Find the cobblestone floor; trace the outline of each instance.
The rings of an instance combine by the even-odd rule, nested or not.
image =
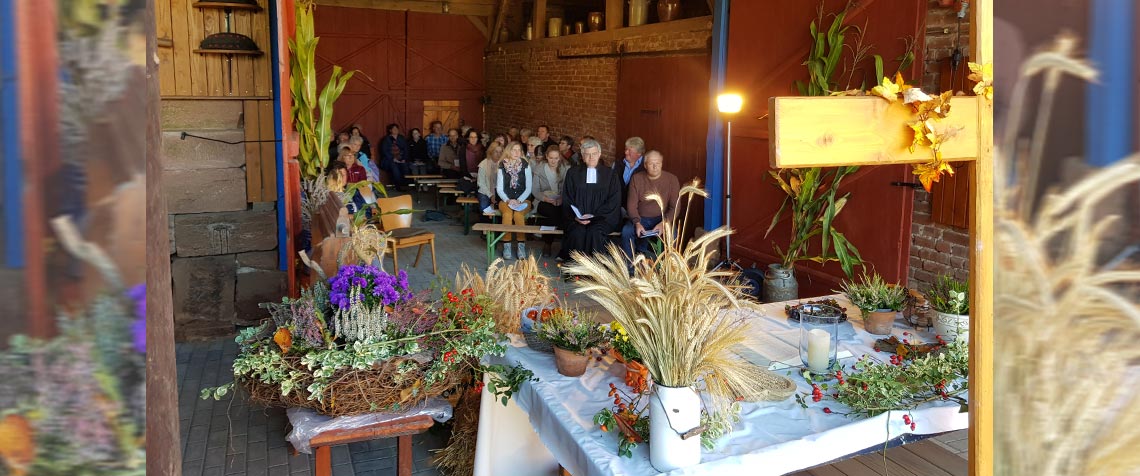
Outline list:
[[[198,399],[200,389],[226,383],[232,380],[231,366],[238,348],[231,338],[207,341],[177,344],[177,362],[179,381],[179,408],[183,457],[183,475],[188,476],[242,474],[253,475],[314,475],[314,458],[310,455],[290,456],[290,448],[285,439],[287,420],[284,411],[247,405],[243,398],[229,396],[219,401]],[[401,267],[408,272],[410,285],[415,289],[429,289],[439,277],[453,279],[463,263],[480,270],[487,266],[484,237],[476,232],[464,235],[460,214],[458,220],[423,222],[420,214],[416,214],[413,226],[428,228],[436,234],[438,276],[431,274],[431,255],[425,250],[418,267],[411,267],[416,252],[414,248],[400,250]],[[388,439],[333,447],[333,476],[377,476],[395,473],[396,439]],[[449,434],[438,424],[433,430],[413,437],[414,474],[418,476],[438,475],[438,471],[431,462],[431,450],[443,448]],[[557,263],[549,256],[539,261],[550,276],[558,276]],[[424,195],[415,205],[417,209],[432,209],[435,205],[431,195]],[[542,254],[542,241],[528,241],[529,252],[537,257]],[[571,294],[564,299],[598,310],[593,304]],[[571,285],[557,281],[556,288],[560,293],[571,292]],[[393,262],[389,257],[384,264],[389,271]],[[445,209],[454,215],[457,208],[450,206]]]
[[[314,458],[310,455],[290,456],[290,448],[285,439],[287,419],[283,410],[250,406],[240,397],[227,397],[219,401],[198,399],[200,389],[219,385],[232,380],[231,367],[238,348],[232,339],[177,344],[177,362],[179,382],[179,409],[183,458],[183,475],[190,476],[244,474],[253,476],[270,475],[314,475]],[[423,222],[417,213],[413,226],[428,228],[436,234],[438,276],[432,274],[430,256],[426,250],[417,268],[410,267],[416,251],[412,248],[400,250],[402,268],[408,272],[411,285],[416,289],[429,289],[438,277],[453,279],[463,262],[479,270],[487,266],[484,238],[476,232],[464,236],[461,221]],[[333,476],[377,476],[395,473],[396,439],[387,439],[334,447],[332,451]],[[431,451],[445,446],[448,435],[445,428],[437,425],[433,430],[413,437],[414,475],[421,476],[440,474],[431,461]],[[605,310],[584,299],[574,295],[570,284],[555,280],[556,289],[568,302],[598,312],[600,319],[609,320]],[[966,457],[966,431],[939,436],[934,441],[962,457]],[[543,242],[532,239],[528,244],[529,252],[536,256],[550,277],[558,277],[557,264],[552,257],[540,257]],[[416,202],[417,209],[430,209],[435,207],[431,195],[426,195]],[[389,258],[385,264],[390,270],[391,262]],[[447,209],[454,214],[453,206]]]

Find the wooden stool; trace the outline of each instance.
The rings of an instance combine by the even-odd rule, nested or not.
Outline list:
[[[310,446],[315,450],[316,466],[316,476],[331,476],[332,472],[331,451],[332,446],[357,442],[396,437],[398,438],[397,469],[397,476],[411,476],[413,464],[411,436],[426,431],[435,423],[429,415],[421,415],[413,417],[405,418],[358,428],[334,430],[318,434],[310,440]]]

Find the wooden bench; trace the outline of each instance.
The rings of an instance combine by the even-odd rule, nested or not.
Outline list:
[[[476,205],[480,203],[477,197],[471,197],[461,196],[456,198],[456,203],[463,206],[463,213],[464,235],[468,235],[471,229],[469,214],[471,205]]]
[[[412,436],[423,432],[432,427],[434,422],[430,415],[420,415],[351,429],[341,429],[324,432],[313,437],[310,441],[310,446],[314,449],[316,462],[315,463],[316,476],[332,476],[331,447],[343,444],[396,437],[398,446],[396,467],[398,476],[411,476],[413,467]]]
[[[488,265],[495,260],[495,245],[503,238],[506,233],[521,233],[526,234],[559,235],[563,235],[564,231],[560,229],[544,230],[540,226],[528,225],[507,225],[495,223],[477,223],[472,228],[472,230],[483,232],[486,237]],[[620,236],[620,232],[615,231],[608,234],[610,236]]]
[[[457,198],[465,195],[465,192],[454,188],[446,188],[442,186],[439,190],[438,189],[436,204],[437,209],[441,208],[439,202],[440,197],[444,198],[443,199],[443,206],[447,206],[447,196],[452,196]]]
[[[421,182],[421,180],[430,179],[441,179],[444,177],[438,174],[414,174],[412,175],[406,175],[405,178],[413,181],[414,186],[417,191],[423,191],[423,186],[427,184]]]

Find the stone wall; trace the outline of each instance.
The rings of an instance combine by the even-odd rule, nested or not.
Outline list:
[[[619,61],[615,51],[620,47],[623,54],[652,53],[668,54],[675,51],[708,48],[711,31],[711,16],[657,24],[526,42],[515,42],[498,45],[486,54],[485,63],[487,94],[491,101],[485,106],[486,128],[493,133],[505,132],[511,127],[536,129],[541,123],[549,126],[553,137],[593,135],[602,146],[603,159],[612,160],[619,148],[616,133],[617,90]]]
[[[248,203],[246,188],[246,154],[244,145],[232,145],[192,138],[180,139],[182,132],[229,141],[245,139],[241,100],[162,100],[162,113],[164,176],[169,214],[170,240],[176,338],[180,341],[233,334],[236,325],[256,324],[264,315],[257,303],[278,300],[286,290],[286,274],[278,269],[276,204],[272,202]]]
[[[910,256],[908,286],[922,290],[927,289],[938,275],[947,274],[962,280],[967,280],[969,267],[969,238],[967,229],[932,222],[930,194],[920,188],[915,191]],[[928,0],[924,54],[923,90],[930,92],[940,92],[939,85],[941,79],[939,65],[952,55],[956,44],[958,24],[957,9],[938,7],[938,0]],[[961,48],[964,56],[970,53],[969,29],[969,14],[961,22]],[[966,67],[964,60],[962,67]]]

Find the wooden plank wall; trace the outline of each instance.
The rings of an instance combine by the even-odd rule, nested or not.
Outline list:
[[[275,142],[245,142],[246,166],[247,202],[271,202],[277,200],[276,177]],[[243,100],[243,107],[245,141],[274,140],[276,135],[274,127],[273,104],[272,100]]]
[[[160,68],[160,90],[162,98],[216,98],[269,99],[272,94],[270,59],[268,0],[259,0],[262,11],[234,10],[231,15],[230,31],[250,36],[264,53],[260,56],[199,54],[195,52],[203,38],[213,33],[226,31],[226,16],[223,10],[197,8],[193,6],[194,0],[157,0],[156,5],[156,29],[159,60],[164,67]]]

